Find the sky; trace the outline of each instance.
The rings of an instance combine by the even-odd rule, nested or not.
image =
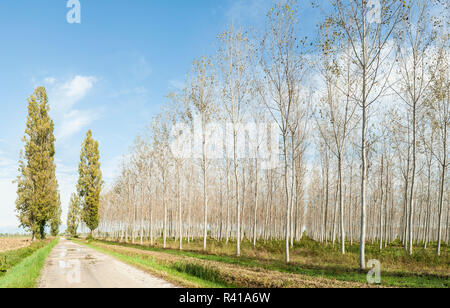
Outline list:
[[[168,93],[181,87],[194,59],[214,52],[217,35],[225,30],[231,24],[262,28],[266,14],[273,3],[269,0],[81,0],[81,23],[68,24],[66,16],[69,11],[66,0],[16,0],[0,2],[0,218],[0,232],[15,232],[18,224],[15,211],[16,186],[12,181],[16,178],[19,155],[24,145],[22,141],[26,122],[27,100],[37,86],[46,86],[52,115],[55,124],[57,176],[60,188],[64,222],[71,193],[76,191],[77,171],[81,143],[88,129],[92,130],[95,139],[99,141],[103,176],[106,184],[112,182],[118,170],[122,156],[128,152],[136,136],[143,132],[152,119],[160,110]],[[314,33],[317,17],[310,5],[310,1],[300,1],[300,21],[305,35]]]

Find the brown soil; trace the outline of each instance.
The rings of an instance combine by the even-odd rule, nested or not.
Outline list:
[[[14,250],[29,246],[32,242],[30,238],[23,237],[5,238],[1,238],[0,236],[0,252],[8,251],[10,250]]]

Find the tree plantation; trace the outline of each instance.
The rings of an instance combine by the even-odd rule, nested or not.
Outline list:
[[[109,1],[107,6],[99,1],[40,1],[18,0],[0,4],[0,18],[8,28],[2,35],[6,48],[1,49],[4,93],[0,141],[0,288],[105,288],[170,289],[164,299],[169,304],[185,304],[278,303],[300,297],[296,288],[450,288],[450,192],[449,188],[450,56],[450,0],[345,0]],[[27,18],[31,13],[42,18]]]
[[[410,255],[417,247],[433,246],[438,256],[450,241],[449,219],[448,158],[449,92],[450,87],[448,19],[432,12],[449,9],[447,2],[418,0],[379,0],[379,10],[365,1],[330,0],[326,11],[319,3],[314,3],[315,9],[327,12],[317,26],[318,37],[312,40],[303,35],[297,2],[293,0],[276,1],[268,12],[264,29],[252,30],[231,25],[228,30],[218,35],[216,53],[196,59],[183,87],[169,94],[161,112],[136,140],[130,153],[124,156],[119,176],[99,194],[102,186],[98,145],[89,131],[83,144],[79,169],[78,195],[72,197],[68,220],[69,232],[74,235],[80,220],[99,236],[120,242],[167,246],[169,240],[176,241],[179,249],[186,243],[199,240],[205,252],[212,241],[234,246],[236,256],[240,256],[242,241],[256,244],[282,240],[285,260],[289,264],[291,248],[304,237],[321,244],[339,246],[340,254],[347,254],[349,245],[359,243],[360,268],[366,268],[365,244],[377,245],[380,251],[392,244],[404,247]],[[57,212],[57,186],[54,177],[52,125],[48,118],[45,91],[39,88],[30,101],[30,121],[36,121],[37,132],[27,131],[28,138],[25,154],[29,164],[21,166],[23,177],[18,179],[21,223],[37,234]],[[42,188],[36,195],[30,194],[30,184]],[[35,170],[34,160],[47,162]],[[35,152],[44,157],[33,157]]]

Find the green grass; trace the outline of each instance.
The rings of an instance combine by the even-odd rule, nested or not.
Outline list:
[[[112,256],[124,262],[148,271],[162,278],[169,280],[174,283],[192,287],[193,286],[203,288],[219,288],[234,287],[221,282],[220,282],[216,275],[213,271],[209,271],[205,269],[180,263],[177,263],[172,265],[159,263],[150,257],[142,255],[135,255],[131,256],[107,250],[85,242],[77,240],[72,240],[78,243],[89,247],[98,251]]]
[[[264,269],[287,273],[302,274],[315,277],[321,277],[346,281],[366,283],[367,271],[361,271],[358,266],[358,258],[359,248],[357,244],[348,247],[346,256],[339,253],[339,245],[330,245],[326,246],[306,238],[300,242],[296,243],[291,251],[293,262],[286,264],[283,259],[284,242],[259,243],[256,249],[247,241],[243,242],[243,256],[237,257],[233,255],[233,243],[228,244],[229,248],[222,242],[211,240],[209,244],[209,252],[198,251],[195,242],[191,246],[185,245],[187,250],[180,251],[175,249],[167,249],[105,241],[99,241],[111,245],[117,245],[150,251],[161,252],[169,254],[219,262],[255,269]],[[367,260],[376,259],[381,262],[382,270],[381,274],[382,286],[399,287],[450,288],[448,247],[445,247],[445,254],[438,258],[434,253],[434,246],[428,249],[416,248],[415,253],[411,256],[401,247],[395,243],[380,252],[376,243],[367,245]],[[440,270],[433,271],[434,267]]]
[[[18,260],[18,256],[24,256],[28,254],[21,262],[7,270],[1,278],[0,276],[0,288],[31,288],[35,287],[38,278],[47,257],[55,245],[58,243],[59,239],[56,239],[49,243],[48,243],[30,254],[30,251],[22,252],[15,251],[12,255],[17,257],[13,260]]]
[[[8,270],[18,264],[22,261],[27,257],[31,255],[36,251],[41,248],[49,244],[51,242],[48,240],[44,241],[40,241],[34,242],[27,247],[25,247],[0,253],[0,278],[5,275]]]

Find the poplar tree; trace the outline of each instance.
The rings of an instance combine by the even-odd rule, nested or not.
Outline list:
[[[54,124],[49,115],[49,109],[48,98],[44,87],[37,87],[28,100],[28,112],[24,139],[25,147],[21,154],[21,159],[19,163],[19,170],[20,174],[16,181],[18,186],[17,191],[16,209],[20,223],[20,226],[32,232],[33,239],[37,236],[41,239],[45,238],[45,226],[52,220],[57,222],[58,209],[60,203],[59,199],[58,186],[55,171],[56,166],[54,161],[55,149]]]
[[[22,150],[21,155],[21,159],[19,162],[19,169],[20,174],[17,178],[16,182],[17,186],[17,192],[16,207],[17,217],[20,223],[19,227],[22,227],[27,230],[31,231],[33,240],[35,239],[36,233],[35,223],[36,219],[35,214],[32,210],[33,208],[32,203],[32,199],[33,189],[31,180],[29,176],[29,172],[26,164],[24,160],[25,158]]]
[[[93,236],[93,231],[98,228],[99,220],[99,206],[102,181],[102,174],[100,168],[98,142],[93,139],[91,130],[86,133],[86,137],[82,144],[79,167],[78,169],[79,173],[79,178],[77,187],[79,196],[83,204],[82,217],[83,221],[91,231],[91,236]]]
[[[53,209],[52,215],[50,219],[50,234],[53,236],[58,236],[59,232],[59,228],[62,223],[61,217],[62,211],[60,199],[60,195],[58,192],[58,196],[56,205]]]
[[[388,60],[393,50],[389,45],[391,36],[403,17],[403,11],[404,5],[403,1],[387,0],[380,0],[376,7],[368,1],[355,1],[333,0],[331,4],[331,13],[327,18],[336,42],[340,41],[342,44],[351,46],[350,56],[355,67],[351,75],[359,77],[359,83],[351,95],[358,105],[360,122],[360,146],[361,164],[360,183],[361,187],[360,198],[361,215],[360,238],[360,269],[366,269],[365,252],[367,222],[368,184],[369,178],[368,174],[369,168],[369,138],[372,131],[369,120],[373,106],[379,104],[379,100],[390,86],[389,82],[393,66]]]
[[[71,196],[68,212],[67,221],[67,233],[68,233],[72,236],[76,236],[78,227],[81,220],[81,201],[79,197],[75,192]]]

